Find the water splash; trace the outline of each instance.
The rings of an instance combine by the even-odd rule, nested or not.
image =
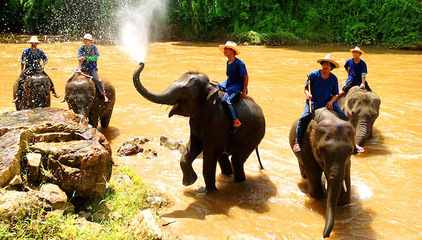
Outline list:
[[[143,0],[138,2],[134,5],[126,5],[126,7],[120,11],[120,21],[121,19],[119,42],[125,52],[131,56],[131,58],[139,62],[143,62],[146,56],[149,42],[160,33],[159,27],[164,25],[163,22],[167,14],[167,0]]]

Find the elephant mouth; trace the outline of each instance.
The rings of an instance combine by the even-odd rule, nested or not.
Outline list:
[[[177,104],[174,104],[170,112],[169,113],[168,117],[170,118],[171,117],[174,115],[176,110],[179,105],[179,103],[175,103]]]

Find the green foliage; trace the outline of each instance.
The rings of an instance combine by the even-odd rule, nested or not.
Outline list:
[[[22,220],[0,220],[0,239],[88,239],[148,239],[148,233],[141,231],[134,231],[128,228],[134,216],[143,210],[149,208],[153,212],[157,212],[161,209],[167,206],[169,202],[166,197],[162,197],[162,201],[155,202],[150,200],[150,196],[156,195],[158,193],[152,193],[143,182],[141,178],[128,168],[119,167],[113,169],[113,175],[106,189],[105,195],[101,198],[87,202],[82,208],[83,211],[88,212],[93,216],[90,223],[82,219],[76,214],[71,214],[63,215],[57,212],[47,213],[44,209],[40,208],[37,212],[26,213],[26,218]],[[123,180],[125,175],[131,180],[129,181]]]
[[[252,44],[265,44],[276,45],[338,43],[352,45],[361,45],[370,44],[398,48],[410,48],[422,45],[422,3],[417,0],[296,0],[186,0],[168,0],[168,20],[166,36],[168,40],[219,41],[224,41],[229,39]],[[31,33],[81,35],[85,32],[90,32],[100,38],[109,39],[115,37],[119,27],[118,23],[120,18],[117,10],[125,6],[144,2],[147,0],[111,0],[107,1],[89,0],[2,0],[5,7],[0,10],[4,18],[0,20],[2,24],[7,26],[10,30],[19,27]]]

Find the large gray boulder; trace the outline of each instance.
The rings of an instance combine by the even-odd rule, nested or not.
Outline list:
[[[112,152],[109,143],[102,133],[88,124],[85,118],[68,110],[57,108],[36,108],[28,110],[0,113],[0,187],[7,186],[16,175],[28,173],[23,179],[40,183],[47,182],[56,184],[64,191],[69,194],[75,193],[79,196],[89,198],[95,198],[103,195],[106,186],[106,182],[110,179],[113,162],[111,156]]]

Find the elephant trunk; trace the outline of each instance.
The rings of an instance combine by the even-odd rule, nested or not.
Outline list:
[[[359,146],[363,146],[368,138],[370,133],[371,127],[368,121],[363,119],[360,119],[357,124],[356,129],[356,142]]]
[[[337,176],[334,178],[329,177],[327,180],[328,182],[327,199],[326,216],[325,227],[323,233],[323,237],[325,238],[329,237],[334,225],[335,216],[335,212],[338,200],[340,195],[341,189],[343,186],[343,180],[344,178],[343,173],[341,176]]]
[[[172,86],[168,87],[166,90],[161,93],[153,93],[147,90],[141,83],[139,79],[139,76],[142,71],[144,67],[144,63],[142,62],[141,62],[136,70],[133,75],[133,81],[134,85],[137,90],[143,97],[152,102],[159,104],[174,105],[176,102],[173,96],[172,96],[175,90]]]

